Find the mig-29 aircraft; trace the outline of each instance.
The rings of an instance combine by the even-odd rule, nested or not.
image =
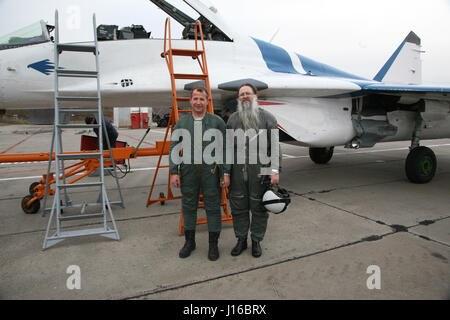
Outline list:
[[[259,91],[259,105],[273,114],[277,119],[281,140],[309,147],[311,160],[319,164],[327,163],[332,157],[334,146],[345,146],[351,148],[369,148],[379,142],[411,140],[411,146],[405,167],[408,180],[417,183],[425,183],[433,178],[436,168],[436,157],[431,149],[418,145],[421,139],[450,138],[450,87],[421,85],[421,40],[414,32],[410,32],[373,79],[366,79],[343,71],[267,42],[241,34],[227,24],[215,7],[206,5],[200,0],[183,0],[198,13],[203,27],[211,88],[216,113],[235,108],[237,90],[243,83],[252,83]],[[114,32],[108,40],[99,42],[102,103],[104,107],[153,106],[169,106],[171,102],[171,84],[166,65],[161,56],[164,40],[146,37],[129,39],[125,36],[119,37]],[[11,34],[0,39],[0,109],[54,108],[54,44],[51,37],[51,26],[42,21],[26,29],[27,34]],[[164,0],[150,0],[157,6],[185,27],[180,40],[172,40],[172,47],[193,49],[193,28],[196,20]],[[74,96],[87,96],[95,93],[96,83],[72,78],[60,85],[60,90]],[[81,56],[68,52],[61,56],[60,64],[72,69],[86,69],[86,63]],[[177,92],[188,90],[199,83],[185,80],[177,82]],[[193,73],[195,65],[179,64],[182,73]]]

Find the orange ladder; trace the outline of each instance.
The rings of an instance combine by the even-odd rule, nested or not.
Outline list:
[[[189,97],[177,97],[175,80],[203,80],[206,88],[209,94],[207,112],[214,114],[213,104],[208,73],[203,35],[200,21],[197,20],[195,24],[195,50],[183,49],[172,49],[170,19],[167,18],[165,24],[164,50],[161,55],[166,61],[169,71],[171,79],[172,95],[172,107],[169,122],[165,133],[162,150],[166,150],[166,144],[170,144],[168,137],[172,135],[175,124],[179,119],[179,112],[190,112],[193,110],[180,109],[178,103],[191,101]],[[160,193],[159,198],[152,200],[151,197],[154,189],[157,176],[160,168],[168,168],[168,165],[161,165],[162,156],[169,153],[161,152],[158,161],[147,202],[147,207],[152,204],[158,202],[162,204],[166,201],[171,200],[180,199],[182,196],[174,196],[171,187],[170,171],[169,170],[168,181],[167,198],[164,193]],[[201,74],[189,74],[175,73],[174,68],[173,56],[190,57],[197,60],[201,70]],[[223,222],[232,223],[232,217],[230,213],[227,198],[228,189],[222,187],[221,203],[224,213],[221,218]],[[183,223],[183,213],[181,209],[179,228],[179,234],[184,234]],[[197,219],[197,224],[207,224],[207,219],[205,218]],[[202,195],[199,196],[199,208],[203,208]],[[198,43],[197,30],[199,30],[201,45],[200,49]]]

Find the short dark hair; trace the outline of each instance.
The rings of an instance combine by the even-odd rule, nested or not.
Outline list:
[[[198,87],[194,87],[191,92],[191,98],[192,98],[194,91],[202,92],[206,93],[206,97],[208,100],[209,96],[209,93],[207,89],[205,87],[201,86],[196,86]]]
[[[257,94],[257,90],[255,86],[249,83],[244,83],[246,84],[241,85],[238,90],[238,92],[239,92],[241,88],[246,86],[250,87],[255,95]]]
[[[85,123],[88,124],[90,124],[93,120],[95,124],[96,122],[96,121],[94,117],[92,116],[86,116],[85,119]]]

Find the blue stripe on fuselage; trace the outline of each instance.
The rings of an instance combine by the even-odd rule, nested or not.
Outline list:
[[[295,74],[301,74],[294,67],[290,56],[285,49],[258,39],[252,38],[258,46],[262,54],[264,61],[269,69],[275,72]],[[307,72],[306,75],[315,76],[335,77],[360,80],[367,80],[367,79],[348,73],[298,54],[296,54],[300,61],[305,71]]]
[[[287,51],[282,48],[277,46],[258,39],[252,38],[258,46],[262,54],[264,60],[266,64],[269,69],[275,72],[287,73],[296,74],[300,74],[295,69],[292,63],[291,58]]]
[[[322,63],[316,61],[312,59],[306,57],[299,54],[296,54],[299,58],[302,65],[307,74],[317,76],[334,77],[351,79],[364,80],[368,80],[363,78],[343,71]]]

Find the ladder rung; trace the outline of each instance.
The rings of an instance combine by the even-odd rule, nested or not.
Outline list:
[[[62,44],[58,44],[58,51],[61,53],[63,51],[85,52],[91,52],[95,54],[96,52],[96,47],[94,46],[82,45]]]
[[[98,128],[101,126],[98,124],[59,124],[58,127],[61,128],[94,128]]]
[[[65,109],[59,108],[60,113],[61,112],[76,113],[82,112],[95,113],[99,112],[98,111],[98,109]]]
[[[177,97],[176,100],[179,101],[186,101],[186,102],[190,101],[190,98],[188,97]]]
[[[198,50],[180,49],[172,49],[172,55],[179,56],[187,56],[196,57],[202,54],[203,54],[203,52],[202,50]]]
[[[192,112],[192,110],[184,109],[180,110],[177,111],[179,112]]]
[[[176,74],[174,73],[173,75],[175,79],[180,79],[197,80],[205,80],[209,77],[208,76],[207,74]]]
[[[58,185],[59,188],[71,188],[88,187],[101,186],[104,184],[101,182],[92,182],[90,183],[86,183],[70,184],[66,184]]]
[[[55,72],[59,75],[57,76],[68,77],[72,77],[91,78],[96,78],[98,74],[98,72],[96,71],[91,71],[73,70],[61,69],[57,68]]]
[[[57,99],[59,101],[97,101],[100,99],[97,97],[77,97],[63,96],[58,96]]]
[[[61,239],[74,237],[90,235],[105,234],[115,233],[118,231],[112,230],[106,230],[103,228],[99,228],[95,229],[87,229],[70,231],[66,231],[60,232],[57,236],[56,234],[46,239],[48,240]]]
[[[67,216],[59,217],[59,220],[63,221],[66,220],[71,220],[86,219],[102,217],[105,215],[102,213],[97,213],[95,214],[83,214],[79,215]]]
[[[87,153],[82,153],[64,154],[58,154],[57,157],[65,160],[82,159],[94,158],[98,158],[103,154],[99,153],[89,153],[85,152]]]

